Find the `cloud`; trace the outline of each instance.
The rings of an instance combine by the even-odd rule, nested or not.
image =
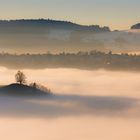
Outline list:
[[[59,96],[55,96],[48,98],[42,98],[36,99],[38,98],[32,99],[22,98],[4,97],[0,97],[0,116],[3,117],[30,117],[49,118],[51,119],[60,117],[79,116],[88,116],[119,117],[139,117],[140,113],[139,112],[140,107],[139,100],[134,98],[121,97],[103,96],[86,96],[66,95],[57,95]]]

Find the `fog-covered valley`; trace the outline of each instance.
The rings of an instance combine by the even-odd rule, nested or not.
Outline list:
[[[140,33],[139,28],[134,28],[122,31],[116,31],[118,30],[112,31],[109,27],[103,26],[105,27],[101,27],[98,25],[80,25],[75,23],[63,21],[49,20],[40,19],[38,20],[18,20],[4,21],[0,21],[0,52],[19,53],[42,53],[50,51],[53,53],[68,52],[89,51],[94,50],[108,52],[108,51],[112,51],[115,53],[127,53],[135,53],[135,52],[139,53],[140,49],[139,47],[140,43]]]
[[[107,51],[112,51],[115,53],[120,53],[124,52],[131,53],[135,53],[140,51],[139,44],[140,46],[140,35],[138,30],[138,32],[128,31],[121,31],[105,32],[101,33],[87,32],[68,30],[60,29],[51,29],[41,33],[28,33],[4,34],[0,34],[0,51],[2,52],[17,53],[42,53],[50,51],[50,52],[55,53],[64,52],[62,51],[68,52],[89,51],[93,50],[102,51],[109,52]]]
[[[63,69],[41,69],[39,70],[23,69],[23,72],[26,74],[28,83],[33,82],[39,82],[44,85],[50,88],[53,92],[53,96],[45,98],[34,98],[4,97],[5,96],[0,97],[0,124],[1,138],[8,140],[12,138],[16,140],[21,139],[33,139],[37,140],[40,138],[43,140],[49,139],[54,140],[59,140],[57,139],[65,140],[66,137],[68,140],[75,139],[86,140],[87,137],[92,140],[93,138],[97,140],[101,139],[110,140],[114,139],[127,140],[134,138],[138,140],[140,136],[138,131],[140,127],[140,96],[139,92],[140,90],[139,81],[140,77],[139,73],[119,71],[93,70],[93,71],[73,69]],[[10,84],[15,81],[14,75],[17,70],[13,70],[2,67],[0,69],[1,77],[0,85]],[[7,136],[7,130],[11,129]],[[24,130],[24,135],[22,136]],[[37,133],[32,133],[34,131]],[[68,136],[71,134],[71,137]]]
[[[4,140],[70,140],[133,140],[140,140],[140,135],[139,131],[140,127],[140,76],[139,72],[140,68],[140,46],[140,24],[133,26],[130,30],[118,31],[117,30],[113,31],[107,26],[101,27],[97,25],[81,25],[70,22],[39,19],[40,20],[14,20],[0,21],[0,105],[0,138]],[[35,93],[42,93],[43,96],[29,96],[27,91],[26,96],[21,96],[21,92],[24,95],[26,90],[33,94],[38,83],[51,90],[50,94],[48,96],[44,96],[44,91],[39,90]],[[22,78],[17,80],[17,74],[22,74]],[[1,89],[8,89],[8,94],[5,94],[7,90],[1,90]],[[16,94],[12,93],[16,90]],[[23,88],[23,91],[18,90]]]

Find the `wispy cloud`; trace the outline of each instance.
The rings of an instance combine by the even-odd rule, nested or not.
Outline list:
[[[4,97],[0,97],[0,116],[9,117],[7,116],[14,117],[28,117],[51,118],[65,117],[74,116],[88,116],[119,117],[139,117],[140,113],[139,111],[140,109],[140,103],[138,99],[123,97],[115,97],[107,96],[109,97],[101,96],[80,96],[70,95],[68,96],[64,95],[60,95],[58,96],[54,96],[48,99],[49,98],[37,99],[16,98]]]

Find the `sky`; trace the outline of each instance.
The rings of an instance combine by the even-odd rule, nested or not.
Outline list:
[[[27,18],[25,19],[36,18],[47,18],[61,20],[66,20],[85,25],[91,25],[97,24],[103,26],[108,26],[112,29],[117,29],[122,30],[129,29],[131,25],[140,22],[139,14],[140,12],[140,0],[0,0],[0,19],[20,19]]]

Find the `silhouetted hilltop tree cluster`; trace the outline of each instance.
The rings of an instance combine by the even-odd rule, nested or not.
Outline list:
[[[34,29],[35,30],[40,30],[44,31],[41,29],[65,29],[70,30],[87,31],[102,32],[106,32],[110,31],[109,27],[101,27],[98,25],[93,25],[89,26],[83,25],[78,24],[66,21],[53,20],[47,19],[22,19],[20,20],[0,20],[0,32],[6,32],[4,33],[15,32],[23,32],[28,31],[29,33],[29,31]]]
[[[15,75],[15,79],[17,84],[15,84],[15,83],[10,85],[10,86],[13,85],[15,87],[15,91],[17,86],[18,89],[20,86],[24,89],[24,87],[25,87],[33,91],[37,91],[35,90],[50,94],[52,93],[50,89],[40,84],[35,82],[31,83],[28,85],[27,84],[27,80],[25,79],[27,79],[25,74],[21,71],[18,71]],[[25,86],[23,86],[24,84]]]
[[[10,68],[20,68],[18,69],[25,68],[32,68],[36,69],[45,68],[70,68],[89,69],[98,69],[105,68],[103,69],[126,70],[140,70],[140,55],[130,54],[112,54],[112,52],[107,53],[95,51],[92,51],[88,52],[68,53],[62,52],[64,53],[54,54],[49,53],[41,54],[24,54],[18,55],[14,54],[2,53],[0,55],[0,66],[4,66]]]
[[[33,88],[38,89],[44,92],[51,93],[52,93],[50,89],[45,86],[42,85],[38,83],[33,82],[35,83],[31,83],[29,86]]]

